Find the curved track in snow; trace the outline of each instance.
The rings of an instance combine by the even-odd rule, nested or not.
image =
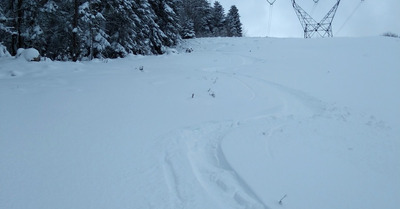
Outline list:
[[[270,117],[283,118],[292,117],[297,114],[302,114],[301,117],[312,117],[323,113],[324,105],[320,101],[302,92],[265,80],[251,76],[239,73],[225,72],[226,69],[221,68],[205,71],[212,72],[213,76],[221,80],[228,79],[239,82],[243,89],[248,91],[251,96],[248,99],[255,103],[262,102],[267,98],[269,102],[266,105],[259,113],[250,117],[237,120],[227,121],[210,121],[195,127],[187,127],[173,132],[164,137],[166,141],[171,142],[162,161],[164,165],[164,176],[167,182],[170,192],[171,208],[186,208],[193,207],[193,202],[199,194],[207,194],[210,196],[203,199],[213,199],[212,207],[243,209],[266,209],[270,207],[263,202],[253,190],[228,162],[223,151],[222,146],[225,136],[237,129],[240,129],[242,124],[252,123]],[[273,134],[278,128],[271,127],[265,135],[267,137]],[[243,57],[242,65],[249,65],[249,58]],[[273,155],[272,148],[268,148],[269,155]]]

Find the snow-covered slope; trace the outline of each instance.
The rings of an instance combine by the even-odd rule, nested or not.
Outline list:
[[[352,209],[356,208],[373,209],[396,209],[400,204],[400,98],[398,94],[400,87],[400,39],[377,37],[373,38],[312,39],[228,38],[198,39],[184,43],[177,53],[161,56],[132,56],[124,59],[71,63],[45,61],[34,63],[12,58],[0,58],[0,208],[11,209],[103,209],[117,208],[198,209],[235,208]],[[193,53],[184,53],[191,48]]]

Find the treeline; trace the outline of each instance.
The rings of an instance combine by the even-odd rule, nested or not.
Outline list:
[[[233,5],[226,15],[224,9],[217,0],[212,6],[207,0],[0,0],[0,44],[5,45],[13,56],[17,53],[18,48],[36,48],[42,56],[57,60],[71,60],[76,61],[85,58],[112,58],[123,57],[129,54],[163,54],[165,47],[173,47],[182,39],[200,37],[231,36],[242,36],[242,30],[238,9]]]

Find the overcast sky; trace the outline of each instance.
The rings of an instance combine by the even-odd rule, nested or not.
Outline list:
[[[376,36],[386,32],[392,32],[400,35],[400,0],[341,0],[336,16],[333,22],[333,33],[335,37],[352,36]],[[291,4],[291,0],[276,0],[272,7],[268,4],[267,0],[218,0],[224,7],[227,13],[231,5],[235,5],[238,7],[244,31],[246,36],[259,36],[263,37],[267,36],[276,37],[303,37],[302,28]],[[313,0],[297,0],[296,2],[318,22],[322,19],[338,0],[320,0],[316,6]],[[208,0],[213,4],[215,0]]]

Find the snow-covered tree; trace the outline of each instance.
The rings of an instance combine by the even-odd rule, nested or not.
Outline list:
[[[149,0],[137,0],[138,3],[136,8],[133,8],[134,12],[139,16],[140,20],[140,24],[136,24],[139,26],[138,31],[137,37],[138,43],[138,51],[135,53],[144,54],[161,54],[163,46],[163,39],[166,39],[167,37],[160,28],[155,21],[156,15],[154,11],[148,1]]]
[[[181,38],[179,32],[181,30],[181,26],[176,12],[179,5],[180,1],[176,0],[149,0],[150,3],[155,13],[155,21],[160,28],[166,36],[162,43],[166,46],[172,46],[176,44]]]
[[[41,52],[45,49],[42,45],[46,42],[44,38],[44,34],[39,22],[40,8],[43,6],[40,1],[34,1],[30,0],[32,1],[23,1],[23,7],[22,5],[23,13],[23,18],[21,22],[21,32],[23,32],[19,35],[23,37],[23,47],[27,47],[27,46],[36,48]]]
[[[236,6],[234,4],[230,9],[228,13],[226,18],[227,36],[232,37],[242,37],[242,24],[240,21],[240,17],[239,12]]]
[[[22,46],[22,42],[21,31],[20,29],[23,12],[22,7],[22,0],[4,0],[0,2],[0,8],[2,8],[2,13],[0,34],[0,39],[1,38],[0,42],[2,42],[4,46],[6,46],[11,54],[11,55],[15,55],[17,53],[17,49]],[[18,18],[18,14],[21,17],[21,18]]]
[[[4,14],[3,8],[3,4],[0,3],[0,34],[3,33],[8,33],[9,31],[9,30],[6,25],[7,19],[5,15]],[[0,37],[4,37],[5,36],[0,36]]]
[[[186,23],[189,19],[193,24],[193,28],[197,37],[207,37],[212,36],[211,25],[212,19],[211,21],[212,16],[211,12],[212,8],[207,0],[183,0],[182,3],[181,20],[184,20]]]
[[[105,6],[105,1],[97,0],[90,0],[85,2],[79,6],[79,10],[81,25],[82,33],[84,44],[82,52],[84,56],[87,56],[91,59],[96,58],[100,58],[104,57],[103,53],[105,52],[106,48],[110,46],[110,44],[107,40],[109,36],[105,31],[106,21],[102,13]]]
[[[213,36],[226,36],[225,17],[224,9],[221,4],[217,1],[215,1],[214,4],[212,11],[212,23],[211,21],[212,32]]]
[[[11,36],[13,32],[12,32],[11,28],[8,27],[7,22],[8,24],[8,19],[4,13],[4,9],[6,4],[4,3],[6,2],[0,2],[0,44],[7,41],[7,38],[5,37],[9,37]],[[4,47],[6,46],[1,46]]]
[[[107,49],[107,53],[108,57],[116,58],[117,57],[123,57],[130,53],[134,53],[138,50],[137,37],[138,32],[141,22],[141,20],[133,10],[134,7],[137,8],[137,4],[135,0],[112,0],[107,2],[109,3],[105,6],[104,16],[106,19],[106,31],[108,31],[110,45]]]
[[[196,35],[195,34],[194,25],[191,19],[185,18],[187,19],[182,20],[182,26],[181,35],[183,39],[188,39],[195,38]]]

